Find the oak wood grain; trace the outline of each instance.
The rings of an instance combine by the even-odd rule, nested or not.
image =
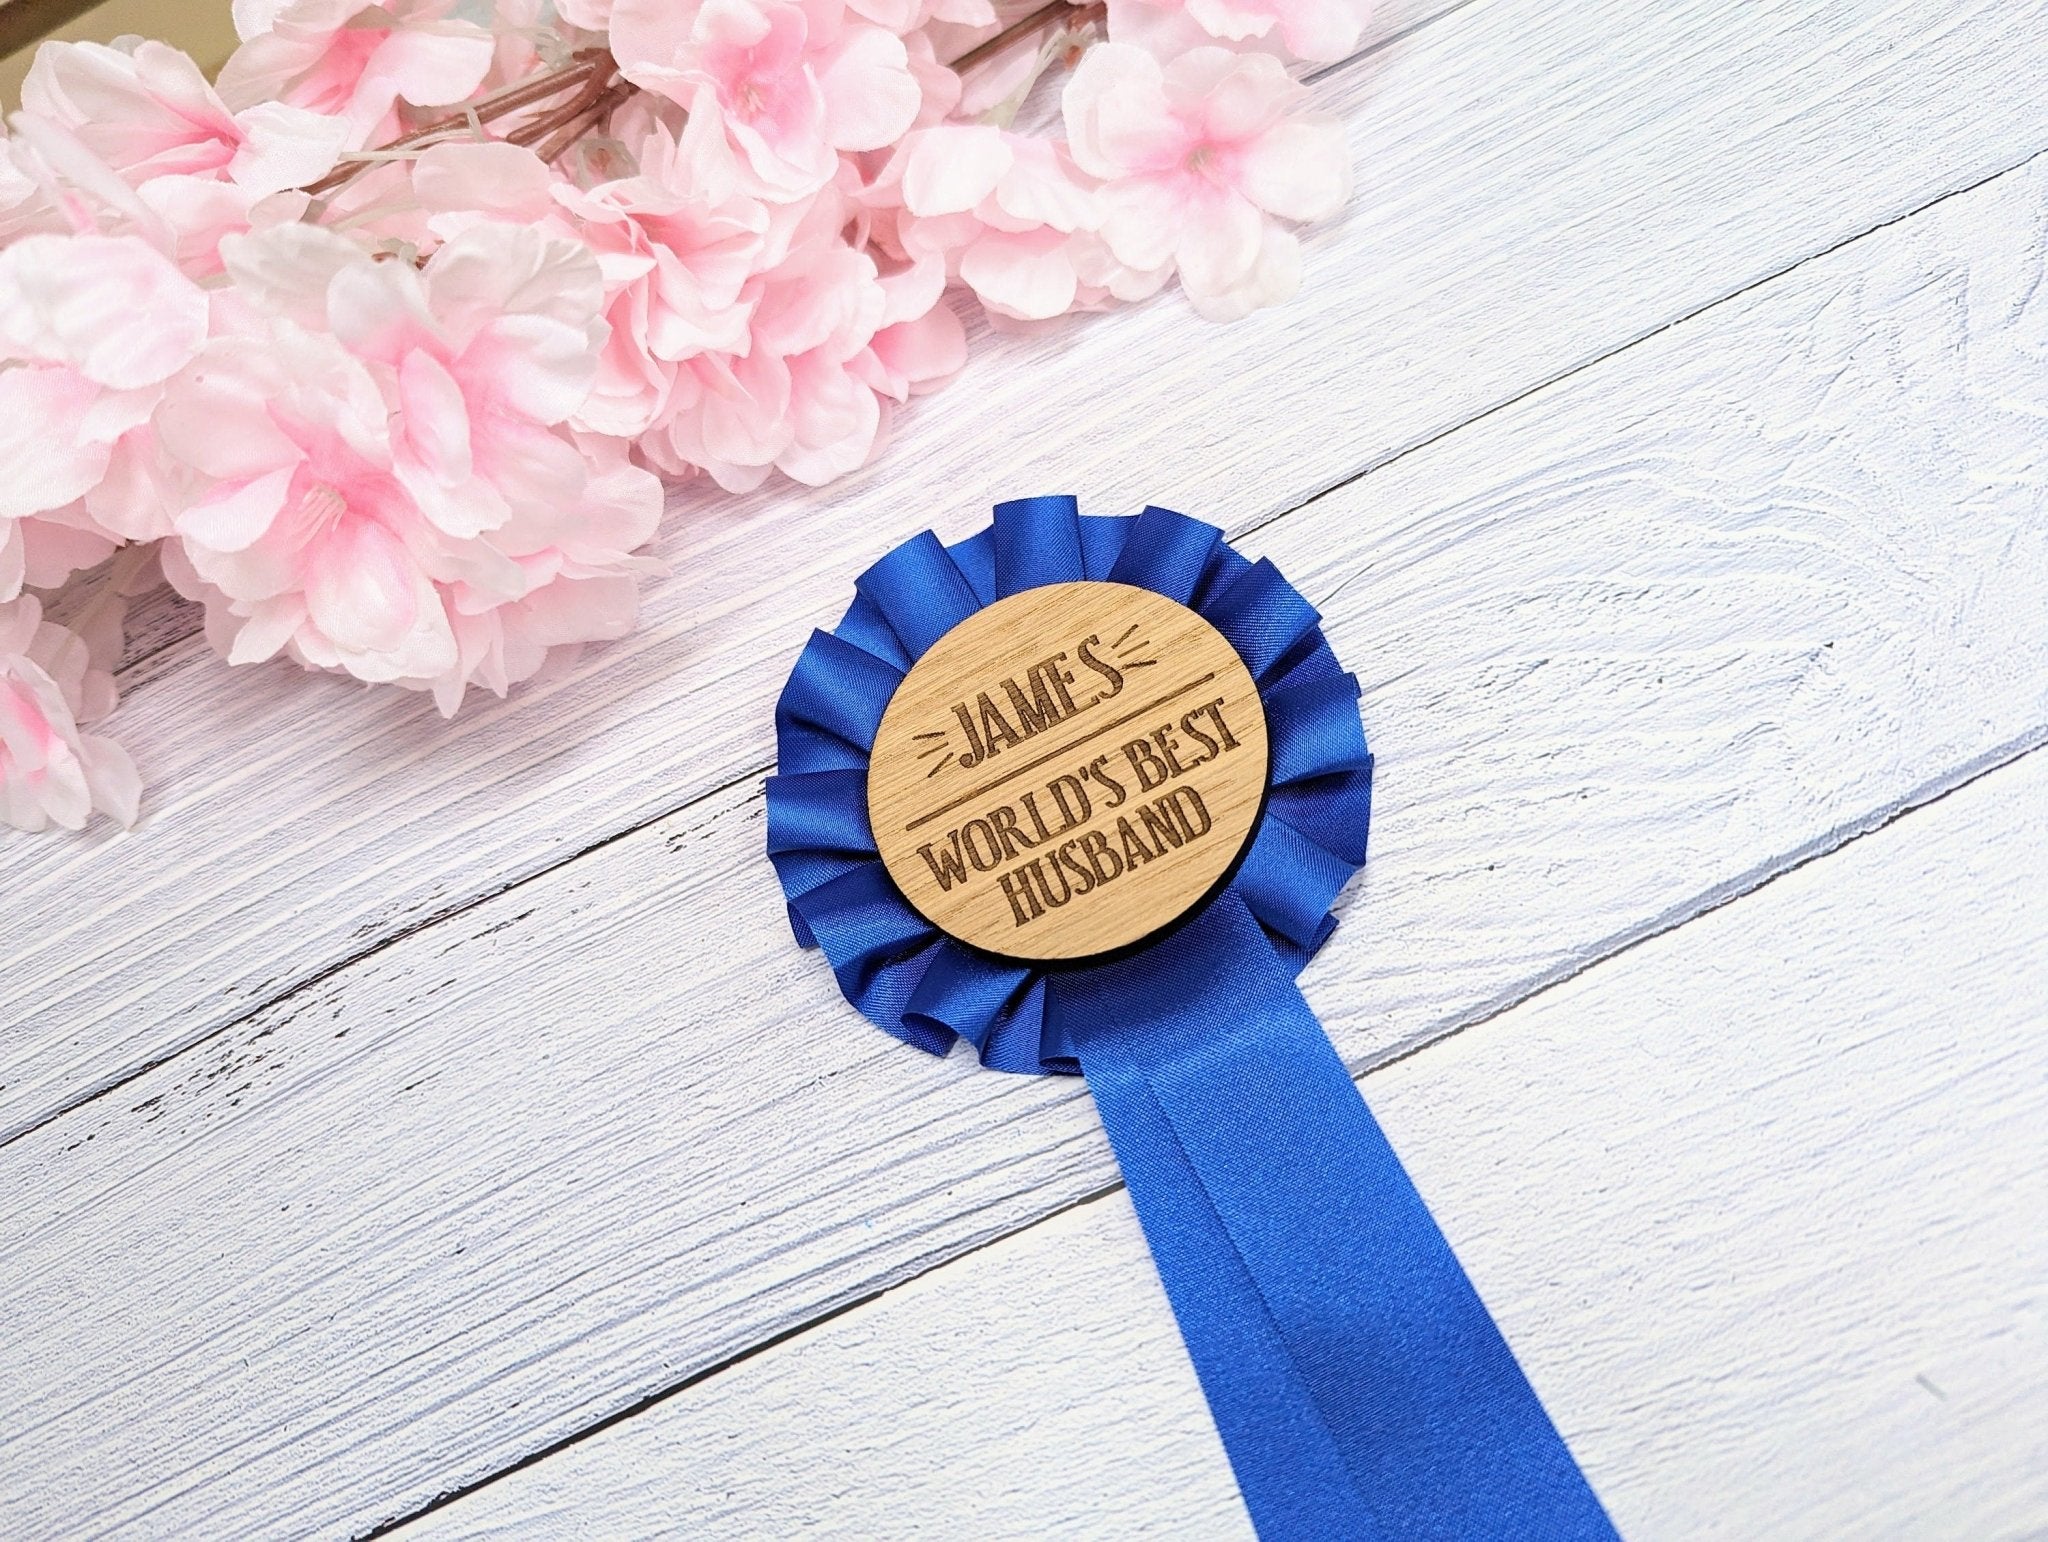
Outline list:
[[[914,664],[892,696],[878,728],[866,777],[867,810],[878,856],[913,908],[947,935],[1000,956],[1034,961],[1080,959],[1135,944],[1185,915],[1227,872],[1251,836],[1263,802],[1269,758],[1266,718],[1250,671],[1223,635],[1197,612],[1163,595],[1114,582],[1052,584],[1001,599],[957,624]]]

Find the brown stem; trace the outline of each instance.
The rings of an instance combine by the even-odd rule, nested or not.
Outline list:
[[[571,56],[570,61],[554,70],[507,86],[474,104],[475,108],[487,117],[496,115],[498,111],[526,104],[550,93],[544,89],[552,81],[566,79],[586,70],[614,68],[614,62],[608,50],[600,45],[579,50]]]
[[[552,100],[574,90],[571,99],[498,137],[498,141],[533,148],[543,161],[551,164],[605,119],[607,114],[637,89],[619,77],[616,63],[609,51],[599,46],[579,50],[567,64],[507,87],[399,137],[362,159],[348,161],[302,190],[317,200],[332,195],[387,158],[398,158]],[[1064,23],[1071,28],[1086,25],[1107,15],[1104,0],[1078,6],[1067,0],[1052,0],[952,60],[950,68],[963,73],[1024,39]]]
[[[562,123],[577,118],[608,91],[614,78],[609,70],[590,74],[573,96],[537,117],[507,131],[502,137],[508,142],[530,147]]]
[[[594,60],[569,65],[517,85],[426,125],[392,142],[387,148],[405,148],[448,132],[461,130],[473,120],[490,122],[546,100],[574,86],[585,83],[599,68]]]
[[[1106,5],[1099,2],[1077,7],[1066,0],[1056,0],[1029,14],[952,60],[948,66],[957,73],[961,73],[1007,49],[1012,44],[1035,33],[1050,29],[1065,14],[1073,17],[1072,25],[1082,25],[1106,15]]]
[[[609,52],[599,47],[580,51],[568,65],[507,87],[457,112],[442,117],[379,148],[383,153],[418,149],[452,135],[460,135],[478,123],[488,123],[539,104],[579,86],[576,112],[609,89],[616,70]],[[367,160],[344,164],[304,190],[317,198],[340,189],[379,161]],[[561,119],[551,114],[545,121],[550,127]]]
[[[566,119],[557,119],[558,126],[552,135],[542,138],[547,125],[537,125],[533,139],[522,142],[539,144],[535,154],[545,163],[552,164],[575,144],[605,121],[613,109],[630,97],[637,88],[622,79],[611,82],[584,108]]]

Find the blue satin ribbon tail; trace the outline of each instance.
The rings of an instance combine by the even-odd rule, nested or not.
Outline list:
[[[1266,1542],[1352,1538],[1454,1542],[1588,1542],[1615,1537],[1609,1521],[1300,993],[1242,902],[1228,893],[1141,959],[1056,977],[1048,998],[1048,1038],[1070,1046],[1089,1081],[1255,1525]]]

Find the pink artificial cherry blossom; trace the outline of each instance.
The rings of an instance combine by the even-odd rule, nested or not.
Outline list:
[[[107,478],[123,440],[144,430],[161,397],[164,383],[199,353],[208,329],[208,297],[164,256],[137,237],[34,235],[0,250],[0,362],[12,366],[0,370],[0,455],[9,471],[0,481],[0,524],[66,509],[94,495]]]
[[[236,239],[225,247],[239,302],[197,360],[171,382],[155,423],[165,454],[211,480],[205,491],[177,511],[165,571],[215,613],[233,663],[262,659],[282,650],[309,666],[436,690],[451,708],[468,678],[452,612],[522,602],[566,568],[528,569],[524,560],[553,551],[575,554],[574,577],[594,576],[615,558],[615,532],[585,546],[596,470],[560,427],[583,400],[603,337],[601,276],[587,249],[525,228],[482,225],[445,244],[422,269],[374,259],[343,239],[304,226]],[[659,488],[652,476],[626,468],[598,503],[659,511]]]
[[[164,44],[144,41],[126,49],[89,43],[51,43],[40,50],[22,88],[23,112],[61,127],[128,182],[139,187],[161,176],[220,176],[257,195],[311,184],[332,169],[350,134],[346,122],[282,102],[266,101],[232,114],[189,56]]]
[[[642,440],[642,447],[655,464],[676,475],[701,467],[729,491],[751,491],[778,466],[795,479],[815,484],[866,462],[881,428],[881,410],[873,391],[847,369],[881,326],[885,302],[874,260],[836,236],[836,200],[826,199],[827,216],[813,219],[782,262],[747,286],[752,314],[744,348],[724,353],[702,353],[681,363],[667,418]]]
[[[1341,124],[1296,110],[1309,93],[1271,56],[1237,54],[1219,47],[1201,47],[1165,65],[1135,46],[1108,42],[1088,51],[1065,90],[1063,108],[1074,160],[1100,182],[1104,242],[1117,261],[1139,274],[1175,267],[1195,309],[1209,319],[1228,320],[1290,297],[1299,285],[1300,253],[1295,237],[1275,222],[1319,220],[1337,212],[1348,194],[1349,174]]]
[[[110,659],[95,659],[83,637],[44,619],[40,602],[32,595],[0,604],[0,821],[31,833],[54,826],[82,830],[94,813],[106,813],[127,828],[137,820],[141,787],[137,771],[126,751],[110,740],[81,730],[110,712],[116,700]]]
[[[95,565],[113,553],[117,541],[91,517],[82,502],[35,517],[0,521],[0,602],[17,597],[24,587],[55,589],[72,575]]]
[[[215,479],[216,490],[175,512],[177,540],[165,555],[166,571],[189,597],[205,600],[230,663],[256,662],[286,648],[309,667],[345,670],[367,680],[392,680],[450,672],[456,663],[454,640],[428,561],[441,555],[430,526],[396,478],[388,418],[376,379],[331,336],[282,329],[216,340],[197,369],[175,385],[160,426],[167,451]],[[206,586],[200,590],[179,580],[189,571]]]
[[[391,133],[399,102],[430,108],[463,102],[482,86],[494,62],[496,47],[492,32],[456,16],[457,0],[273,0],[234,0],[234,19],[243,43],[220,71],[219,92],[231,107],[244,110],[268,102],[286,103],[347,120],[357,144]]]
[[[967,356],[967,333],[955,312],[944,302],[945,278],[943,265],[928,259],[878,279],[885,298],[880,324],[866,349],[851,361],[848,371],[871,387],[881,397],[898,404],[943,385],[964,367]],[[890,416],[885,408],[875,447],[879,447]]]
[[[674,476],[705,469],[727,491],[751,491],[775,469],[806,485],[820,485],[861,466],[874,454],[887,425],[884,397],[900,400],[955,372],[964,354],[957,321],[941,304],[944,271],[935,264],[885,279],[872,256],[850,244],[841,233],[849,213],[843,201],[829,191],[814,202],[780,262],[750,280],[742,295],[752,312],[746,346],[733,352],[696,354],[680,363],[667,416],[639,444],[651,463]]]
[[[139,234],[163,250],[194,279],[211,279],[220,273],[218,245],[225,235],[301,217],[309,200],[288,190],[315,182],[331,171],[353,131],[345,121],[275,101],[231,113],[189,57],[162,44],[129,41],[133,48],[53,43],[41,49],[23,88],[24,110],[15,118],[21,149],[9,148],[8,169],[41,191],[39,223]]]
[[[453,672],[401,682],[416,689],[432,690],[444,715],[454,715],[467,685],[478,685],[502,698],[514,684],[572,664],[588,644],[624,638],[637,620],[640,578],[667,571],[656,558],[633,555],[654,538],[665,504],[659,480],[628,462],[618,445],[594,458],[592,473],[575,503],[550,520],[518,523],[493,535],[493,543],[519,565],[518,597],[506,599],[500,590],[457,583],[446,590],[458,657]]]
[[[824,187],[838,170],[838,152],[882,149],[910,127],[923,100],[901,39],[877,25],[846,21],[841,0],[702,0],[695,7],[670,0],[616,0],[612,18],[612,48],[627,78],[721,124],[750,172],[759,196],[779,202],[797,202]]]
[[[1065,147],[1047,139],[1010,133],[987,125],[946,125],[917,131],[907,138],[900,161],[900,195],[905,216],[898,224],[898,238],[907,254],[940,258],[995,315],[1023,321],[1047,320],[1073,309],[1081,284],[1079,269],[1100,219],[1096,203]]]
[[[1353,54],[1372,10],[1371,0],[1108,0],[1109,33],[1112,40],[1134,44],[1165,60],[1215,41],[1250,43],[1303,61],[1334,62]]]
[[[529,152],[510,145],[453,142],[427,151],[413,171],[413,187],[436,234],[451,235],[489,218],[541,226],[586,244],[597,258],[606,289],[606,319],[610,328],[591,391],[571,421],[578,430],[630,440],[653,428],[669,401],[679,362],[696,354],[745,352],[752,306],[741,301],[741,290],[758,267],[771,266],[785,248],[796,219],[786,205],[780,214],[743,192],[714,120],[686,119],[679,137],[660,119],[638,124],[638,174],[585,188],[559,177]]]
[[[592,392],[575,420],[578,427],[631,439],[653,427],[666,407],[678,363],[701,353],[736,353],[747,346],[752,307],[741,300],[750,276],[777,259],[795,222],[746,192],[720,142],[715,120],[692,118],[675,137],[665,123],[651,123],[638,143],[639,174],[584,189],[558,183],[552,196],[575,220],[605,272],[611,333]]]

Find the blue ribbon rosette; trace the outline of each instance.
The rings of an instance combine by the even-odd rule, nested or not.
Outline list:
[[[1372,767],[1358,712],[1359,686],[1327,646],[1316,611],[1269,562],[1244,559],[1210,525],[1155,506],[1134,517],[1081,517],[1072,497],[1040,497],[999,504],[991,528],[949,548],[927,531],[899,546],[862,575],[843,621],[809,640],[777,705],[779,772],[768,779],[768,845],[800,944],[822,948],[847,999],[886,1033],[937,1056],[964,1040],[992,1070],[1087,1078],[1254,1524],[1265,1539],[1609,1539],[1611,1525],[1294,982],[1335,926],[1331,905],[1365,859]],[[1103,959],[1028,964],[982,951],[943,933],[909,904],[880,859],[867,812],[868,762],[886,707],[914,664],[946,633],[985,607],[1030,588],[1094,579],[1146,588],[1195,610],[1234,647],[1256,684],[1270,740],[1266,798],[1245,851],[1221,885],[1160,934]]]

